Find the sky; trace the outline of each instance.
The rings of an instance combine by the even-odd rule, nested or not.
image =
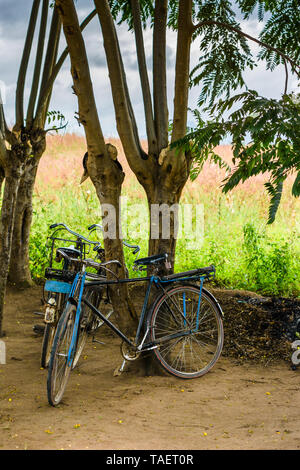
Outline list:
[[[6,119],[9,125],[13,125],[14,121],[15,92],[18,73],[31,8],[32,0],[0,0],[0,88],[4,104]],[[99,21],[96,16],[85,30],[84,35],[96,101],[103,133],[106,138],[117,136],[113,103],[109,84],[109,80]],[[125,24],[117,27],[118,35],[126,72],[130,94],[138,125],[141,140],[146,137],[142,98],[137,63],[134,37]],[[78,108],[76,96],[72,92],[72,78],[70,72],[70,61],[66,59],[54,87],[49,110],[60,111],[65,117],[68,124],[66,131],[80,134],[84,133],[83,128],[78,123],[74,116]],[[259,63],[253,71],[249,71],[244,74],[249,89],[256,89],[262,96],[279,98],[283,91],[285,78],[283,67],[277,68],[274,72],[266,71],[264,63]],[[176,50],[176,33],[168,31],[167,42],[167,71],[168,81],[167,86],[169,105],[169,118],[172,120],[174,84],[174,74]],[[152,43],[151,30],[145,30],[144,37],[150,83],[152,80]],[[257,38],[262,26],[255,17],[252,21],[242,22],[242,30]],[[78,17],[81,21],[94,7],[94,2],[90,0],[77,0]],[[196,87],[190,90],[189,101],[190,108],[197,108],[197,99],[201,91],[201,87]],[[30,60],[25,92],[25,104],[30,92],[30,80],[34,61]],[[199,58],[197,41],[192,45],[191,56],[191,69]],[[290,78],[289,85],[289,91],[296,90],[296,79]],[[62,33],[60,44],[60,52],[65,48],[65,41]],[[190,114],[188,120],[188,125],[192,127],[194,122]],[[252,45],[253,52],[257,51],[257,45]]]

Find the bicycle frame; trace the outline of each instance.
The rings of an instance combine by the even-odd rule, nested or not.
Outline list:
[[[157,347],[157,344],[162,342],[163,340],[167,340],[181,336],[185,334],[187,335],[198,330],[199,324],[199,317],[202,293],[203,282],[207,276],[205,275],[195,275],[197,276],[179,277],[175,279],[167,279],[165,280],[155,276],[141,278],[123,279],[116,281],[94,281],[87,283],[90,286],[136,282],[148,282],[148,285],[136,333],[135,341],[133,342],[108,319],[93,305],[84,297],[82,297],[82,301],[106,324],[123,340],[129,345],[141,352]],[[168,295],[162,284],[169,284],[173,282],[181,282],[184,281],[200,281],[199,295],[196,318],[196,330],[186,330],[172,334],[160,339],[156,344],[148,343],[144,344],[149,331],[149,327],[148,325],[143,338],[139,342],[141,335],[142,328],[145,318],[151,289],[154,283],[158,287],[165,293]],[[184,319],[186,325],[185,312],[185,300],[184,302],[184,313],[180,312]]]

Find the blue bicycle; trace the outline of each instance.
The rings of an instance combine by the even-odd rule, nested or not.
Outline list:
[[[48,401],[53,407],[61,402],[74,361],[82,322],[87,331],[92,330],[94,322],[99,319],[120,337],[123,362],[119,372],[122,371],[127,361],[134,361],[142,354],[152,352],[164,370],[177,377],[185,379],[197,378],[208,372],[219,359],[223,346],[223,314],[220,306],[212,294],[202,286],[215,275],[215,267],[211,266],[180,273],[162,276],[158,275],[163,264],[168,265],[168,254],[161,254],[139,259],[134,262],[134,270],[143,270],[152,267],[151,276],[124,279],[90,278],[86,272],[87,260],[82,260],[81,269],[77,272],[69,292],[68,302],[59,322],[52,350],[48,373],[47,385]],[[86,293],[104,289],[110,285],[114,286],[134,282],[147,282],[147,288],[134,341],[130,339],[114,324],[105,315],[97,305],[91,301]],[[157,287],[157,293],[151,306],[149,306],[150,293],[153,286]]]

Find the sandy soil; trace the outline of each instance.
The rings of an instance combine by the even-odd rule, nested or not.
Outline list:
[[[89,342],[77,368],[72,372],[63,401],[56,409],[48,404],[46,390],[47,371],[40,368],[41,337],[33,332],[33,325],[42,321],[33,312],[40,309],[41,289],[36,287],[27,292],[8,290],[4,325],[6,350],[6,365],[0,365],[0,450],[31,450],[128,449],[194,450],[211,449],[300,449],[300,420],[300,370],[292,371],[287,362],[278,361],[268,366],[251,362],[239,363],[233,358],[222,357],[211,372],[199,379],[186,381],[167,376],[139,376],[129,371],[116,378],[112,373],[121,363],[118,338],[104,335],[105,345]]]

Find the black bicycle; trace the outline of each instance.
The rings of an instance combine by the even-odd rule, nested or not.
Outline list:
[[[54,231],[48,238],[47,243],[50,250],[49,265],[45,271],[46,281],[44,287],[44,303],[45,307],[44,320],[45,325],[42,343],[41,358],[41,366],[46,369],[49,364],[51,350],[58,322],[61,315],[66,305],[71,283],[73,282],[75,274],[77,268],[78,260],[86,259],[92,248],[96,252],[94,260],[103,259],[104,251],[99,241],[93,241],[75,232],[63,223],[54,223],[49,228]],[[99,262],[94,265],[94,271],[99,274],[104,274],[99,267]],[[68,237],[64,236],[66,231],[69,235]],[[97,300],[94,293],[94,302],[98,301]],[[109,316],[113,312],[111,306]],[[93,262],[89,264],[92,267]],[[106,302],[109,303],[108,297]]]
[[[63,223],[54,223],[49,228],[54,231],[48,239],[48,244],[50,244],[50,254],[49,265],[45,271],[45,276],[47,280],[44,287],[44,297],[45,311],[44,318],[45,326],[42,343],[41,360],[41,366],[46,369],[49,365],[51,350],[55,334],[59,319],[66,305],[70,288],[75,276],[75,272],[79,261],[85,259],[92,271],[98,275],[102,276],[106,276],[106,269],[104,269],[105,253],[99,240],[93,241],[90,238],[94,231],[103,233],[103,227],[98,224],[93,224],[88,227],[89,234],[87,238],[75,232]],[[93,291],[89,290],[86,297],[95,305],[99,306],[107,319],[113,314],[113,309],[108,289],[101,288]],[[77,363],[78,359],[84,346],[87,336],[81,327],[80,339],[78,342],[78,352],[76,357],[73,362],[73,368]],[[133,245],[123,241],[124,245],[133,250],[133,254],[137,254],[140,250],[139,245]],[[94,323],[94,331],[103,325],[103,321],[98,318]],[[73,238],[63,236],[64,232],[68,232]],[[93,258],[86,257],[91,254],[91,248],[95,254]],[[89,276],[93,276],[90,271]]]
[[[222,319],[223,315],[220,305],[211,293],[203,287],[203,283],[215,276],[215,267],[211,266],[180,273],[162,276],[158,275],[162,265],[168,263],[168,254],[161,254],[139,259],[134,262],[134,270],[143,270],[152,265],[153,274],[142,278],[110,279],[105,278],[87,279],[86,267],[87,263],[83,260],[70,289],[67,305],[60,319],[56,333],[50,359],[47,383],[48,402],[54,407],[61,402],[78,347],[78,340],[83,314],[87,306],[90,315],[88,321],[90,329],[95,320],[100,319],[122,339],[121,350],[124,359],[119,371],[122,372],[126,362],[137,359],[141,354],[151,351],[162,367],[169,373],[179,378],[188,379],[199,377],[205,374],[214,366],[221,354],[224,336]],[[135,337],[133,341],[118,329],[84,293],[90,290],[131,282],[147,282],[147,288]],[[148,305],[151,290],[154,284],[157,289],[157,294],[151,306]]]

